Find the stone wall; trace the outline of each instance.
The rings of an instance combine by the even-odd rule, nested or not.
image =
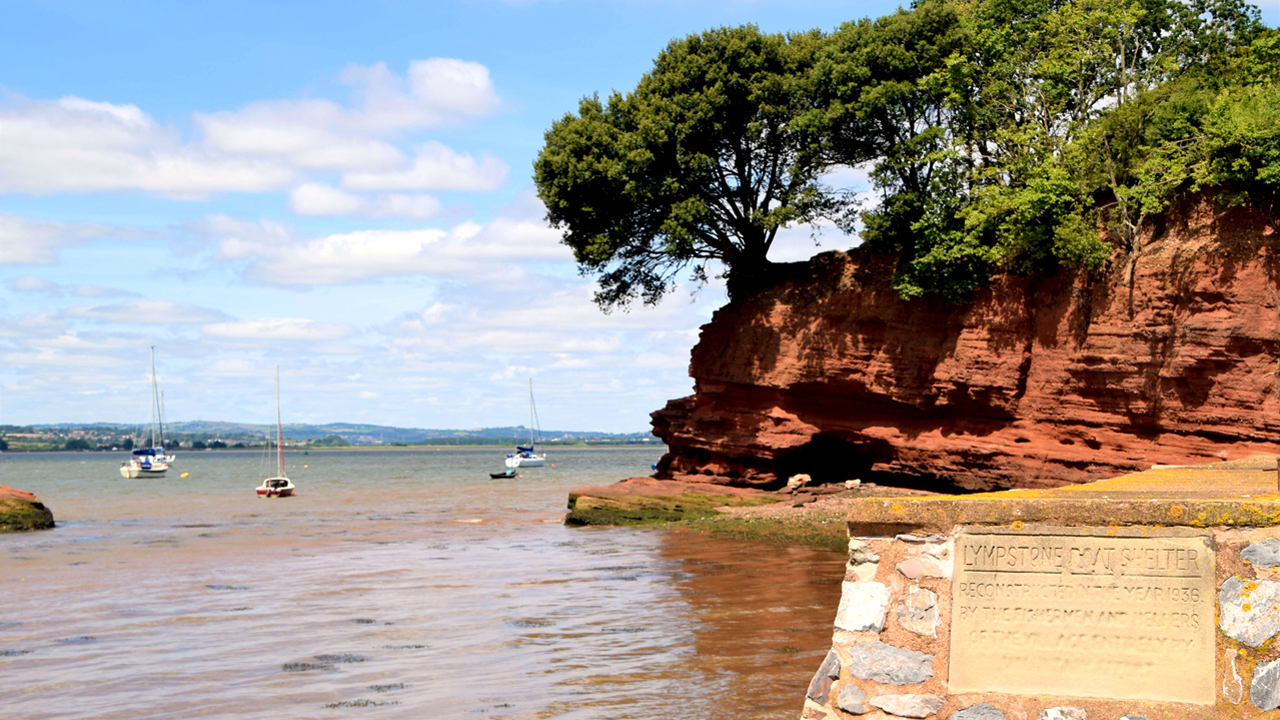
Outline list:
[[[1273,640],[1280,631],[1280,527],[1219,527],[1183,529],[1185,538],[1193,536],[1210,548],[1212,595],[1199,604],[1211,629],[1202,660],[1213,673],[1213,704],[1102,697],[1077,697],[996,692],[951,692],[949,672],[957,536],[969,529],[958,527],[946,535],[908,535],[851,538],[840,605],[835,619],[832,646],[808,688],[801,717],[807,720],[934,718],[952,720],[1154,720],[1275,717],[1280,705],[1280,649]],[[1053,647],[1027,647],[1028,664],[1044,664],[1044,674],[1053,673]],[[1119,531],[1129,537],[1159,537],[1177,530],[1137,527]],[[1092,528],[1095,537],[1115,537],[1117,527]],[[1127,670],[1122,662],[1114,671],[1114,680],[1124,686]],[[1045,531],[1079,532],[1080,528],[1052,528]],[[1107,648],[1098,645],[1096,653],[1104,661]],[[1193,622],[1189,614],[1173,622]]]

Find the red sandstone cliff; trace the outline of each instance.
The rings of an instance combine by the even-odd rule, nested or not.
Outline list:
[[[1280,443],[1280,223],[1271,211],[1221,211],[1198,199],[1146,234],[1127,283],[1128,257],[1119,257],[1105,278],[1065,272],[1045,279],[1001,278],[963,309],[941,302],[900,300],[889,285],[893,261],[860,252],[823,254],[806,265],[781,268],[793,278],[756,297],[724,307],[703,330],[690,364],[696,392],[653,414],[654,433],[670,446],[657,477],[774,488],[795,472],[828,482],[857,478],[885,483],[974,490],[1078,483],[1160,464],[1203,462],[1277,450]]]

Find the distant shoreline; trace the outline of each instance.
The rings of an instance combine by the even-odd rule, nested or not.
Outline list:
[[[290,454],[304,453],[315,454],[330,452],[417,451],[511,450],[512,446],[507,444],[415,445],[385,445],[307,446],[285,446],[285,453]],[[614,449],[622,448],[649,449],[665,452],[667,447],[663,443],[605,442],[576,444],[538,444],[539,451]],[[60,448],[43,448],[37,449],[11,448],[0,452],[0,454],[47,453],[118,455],[128,453],[128,450],[68,450]],[[263,446],[248,446],[250,447],[205,449],[176,448],[171,451],[175,454],[261,451]]]

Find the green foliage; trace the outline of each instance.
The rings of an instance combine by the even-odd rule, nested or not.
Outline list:
[[[9,445],[6,439],[0,436],[0,452],[9,450]]]
[[[677,40],[667,47],[633,92],[591,99],[551,127],[535,167],[535,180],[552,224],[563,230],[583,273],[600,278],[597,302],[604,308],[659,300],[684,268],[705,279],[709,262],[724,265],[734,296],[768,275],[767,252],[779,227],[827,219],[861,235],[867,247],[899,256],[893,285],[903,297],[938,296],[962,303],[997,272],[1048,273],[1064,267],[1094,272],[1115,257],[1133,265],[1141,232],[1181,194],[1205,189],[1224,202],[1275,202],[1280,183],[1280,34],[1261,25],[1257,9],[1240,0],[918,0],[911,7],[878,19],[846,23],[831,34],[766,35],[751,27],[719,29]],[[822,183],[823,173],[840,166],[867,168],[878,199],[866,209]]]
[[[66,450],[91,450],[95,448],[89,441],[82,438],[73,438],[66,441],[64,448]]]
[[[1275,198],[1280,190],[1280,83],[1269,83],[1227,88],[1217,97],[1204,122],[1203,135],[1195,147],[1193,177],[1197,187],[1223,187],[1230,201],[1240,203],[1254,197]]]
[[[967,193],[964,180],[971,172],[970,158],[957,143],[952,120],[965,123],[955,112],[952,94],[953,73],[964,73],[951,62],[972,41],[958,5],[941,2],[927,2],[876,20],[847,23],[832,35],[815,69],[818,106],[826,109],[826,122],[833,153],[848,166],[871,164],[871,178],[882,196],[879,206],[858,216],[854,211],[845,215],[842,225],[849,230],[861,219],[863,237],[870,245],[901,253],[903,263],[894,285],[903,296],[911,297],[931,291],[936,277],[949,277],[954,296],[972,289],[968,278],[984,274],[990,261],[987,252],[964,241],[962,220],[957,216]]]
[[[312,441],[312,444],[320,446],[349,446],[353,444],[335,433]],[[406,443],[392,443],[402,445]]]
[[[892,16],[845,26],[832,37],[835,84],[828,91],[837,152],[848,164],[873,163],[872,179],[882,196],[878,207],[861,215],[864,239],[870,247],[901,253],[894,285],[903,297],[934,295],[962,303],[995,272],[1038,273],[1064,268],[1099,270],[1114,252],[1097,231],[1106,224],[1130,254],[1141,228],[1180,192],[1203,187],[1242,187],[1239,197],[1255,197],[1273,167],[1274,60],[1280,48],[1258,23],[1256,9],[1235,0],[1178,2],[1161,0],[925,0]],[[1257,89],[1244,91],[1234,82],[1247,76]]]

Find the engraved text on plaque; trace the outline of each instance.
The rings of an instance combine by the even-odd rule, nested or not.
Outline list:
[[[1003,533],[997,529],[991,532],[969,531],[957,535],[953,584],[949,684],[951,694],[981,691],[1213,704],[1214,700],[1215,562],[1211,541],[1202,536],[1113,537],[1074,530]]]

